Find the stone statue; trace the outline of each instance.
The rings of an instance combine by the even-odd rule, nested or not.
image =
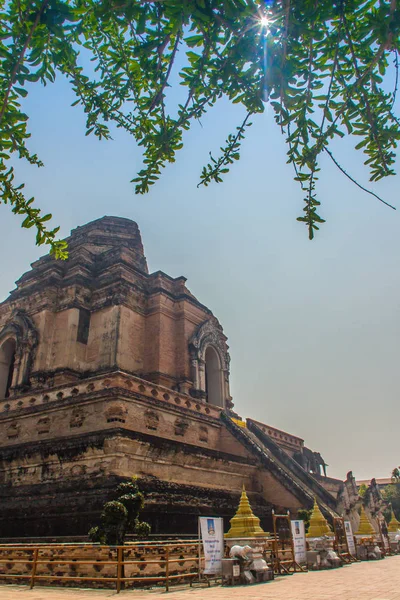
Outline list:
[[[364,501],[366,507],[369,511],[374,518],[382,509],[384,510],[387,506],[387,504],[383,498],[380,490],[375,478],[373,478],[370,483],[367,489],[365,494]]]
[[[247,545],[243,546],[238,545],[234,545],[230,550],[229,557],[234,558],[246,560],[250,560],[252,556],[253,551],[251,547]]]
[[[319,452],[314,452],[314,457],[315,463],[317,470],[317,474],[321,474],[322,475],[321,471],[321,467],[325,477],[327,476],[326,471],[327,464],[324,460]]]
[[[326,467],[327,465],[319,452],[315,452],[304,446],[302,453],[297,453],[294,457],[297,462],[299,462],[307,472],[319,475],[322,475],[321,468],[325,477],[326,477]]]
[[[350,520],[353,532],[357,530],[359,522],[359,515],[358,511],[362,501],[358,493],[357,485],[354,477],[352,471],[349,471],[341,489],[338,494],[337,501],[338,513],[343,516],[345,520]]]
[[[365,509],[376,531],[379,531],[379,526],[378,521],[384,520],[383,511],[388,508],[388,504],[383,497],[380,489],[377,483],[375,478],[373,478],[370,483],[366,491],[364,498],[364,503]]]

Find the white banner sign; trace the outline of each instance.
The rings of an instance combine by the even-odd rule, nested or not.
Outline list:
[[[300,520],[292,520],[291,523],[292,533],[294,545],[295,557],[295,561],[300,564],[307,562],[306,549],[306,543],[304,521]]]
[[[356,556],[356,551],[352,529],[351,523],[349,521],[345,521],[344,523],[347,540],[350,554],[354,556]]]
[[[205,562],[204,574],[220,574],[222,568],[221,563],[224,553],[223,520],[222,518],[207,517],[199,517],[199,527],[203,543]]]

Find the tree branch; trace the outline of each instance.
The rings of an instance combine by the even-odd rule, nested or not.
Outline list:
[[[19,69],[22,64],[24,60],[25,53],[27,49],[32,38],[34,32],[39,23],[41,17],[49,2],[49,0],[44,0],[38,12],[37,12],[35,20],[23,46],[16,62],[11,73],[9,83],[5,95],[2,106],[0,110],[0,124],[5,112],[8,100],[14,81]]]
[[[373,196],[377,199],[382,203],[396,211],[396,209],[394,206],[385,201],[379,196],[370,190],[366,188],[360,184],[350,175],[346,171],[337,161],[332,154],[325,146],[324,150],[330,157],[339,170],[353,183],[362,190],[367,193]]]
[[[156,94],[149,107],[147,115],[152,111],[159,102],[166,86],[168,82],[169,77],[171,73],[175,58],[181,38],[181,34],[182,33],[178,32],[171,57],[165,77],[160,89]]]

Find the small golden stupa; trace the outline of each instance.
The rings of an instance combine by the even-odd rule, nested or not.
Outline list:
[[[327,521],[321,512],[315,497],[313,510],[310,519],[310,523],[308,531],[306,535],[307,538],[316,538],[328,535],[328,536],[332,536],[333,534]]]
[[[374,528],[369,520],[364,508],[362,505],[361,509],[360,520],[358,529],[355,534],[356,535],[360,535],[369,536],[376,535],[375,529]]]
[[[231,527],[229,531],[225,534],[225,538],[245,538],[259,536],[265,536],[266,534],[260,526],[260,519],[253,514],[245,489],[244,484],[237,513],[235,515],[230,521]]]
[[[391,515],[391,519],[388,525],[388,532],[391,533],[397,533],[397,532],[400,528],[400,523],[396,518],[393,510],[392,508]]]

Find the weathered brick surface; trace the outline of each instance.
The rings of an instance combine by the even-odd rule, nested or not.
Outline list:
[[[148,273],[139,231],[136,223],[123,219],[106,217],[75,230],[69,239],[70,259],[62,264],[47,256],[33,263],[32,270],[23,275],[17,283],[17,287],[6,301],[0,304],[0,332],[16,309],[25,311],[31,318],[37,330],[40,342],[31,369],[31,380],[36,374],[70,369],[78,373],[116,367],[148,377],[153,381],[173,386],[181,379],[190,378],[189,339],[196,327],[212,317],[212,313],[195,298],[185,286],[185,277],[172,278],[162,272]],[[84,344],[77,340],[80,308],[90,311],[91,322],[88,343]],[[21,373],[15,376],[14,386],[21,383]],[[62,382],[62,373],[57,376]]]

